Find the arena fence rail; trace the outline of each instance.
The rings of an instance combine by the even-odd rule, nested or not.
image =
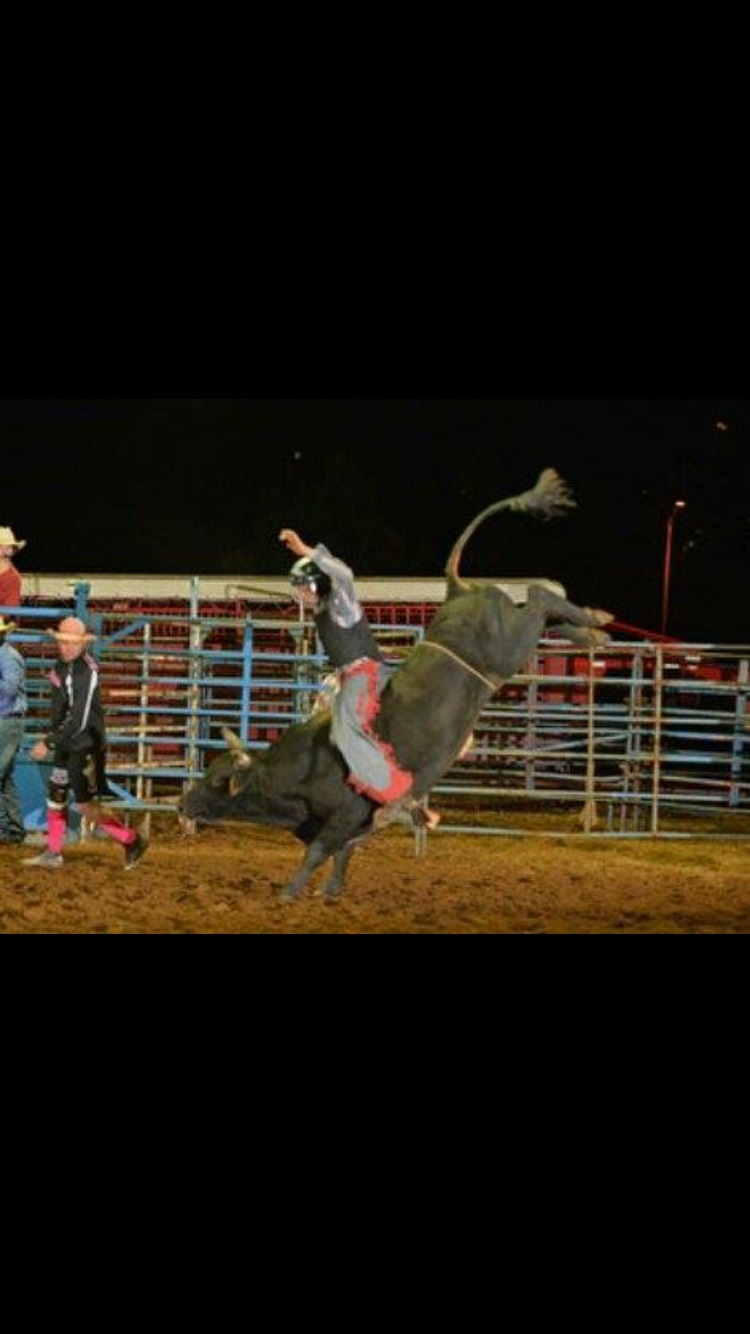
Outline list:
[[[701,837],[750,837],[749,729],[750,646],[689,645],[659,642],[614,643],[603,652],[587,653],[553,637],[543,642],[525,674],[514,678],[492,701],[476,730],[473,748],[435,791],[447,808],[443,830],[514,836],[530,832],[518,812],[538,812],[534,833],[541,836]],[[65,602],[16,610],[19,630],[13,639],[27,661],[30,705],[25,747],[19,768],[27,825],[39,829],[45,822],[43,767],[32,764],[28,752],[48,719],[48,676],[56,651],[47,630],[72,609],[94,629],[108,723],[111,786],[120,807],[135,812],[172,811],[185,785],[201,775],[222,743],[221,728],[230,726],[250,749],[263,749],[278,739],[285,728],[324,705],[328,668],[311,627],[292,612],[263,604],[205,608],[196,583],[182,615],[171,605],[150,612],[92,601],[89,584],[79,583]],[[400,602],[396,613],[379,622],[377,605],[368,608],[378,638],[394,666],[422,638],[429,615],[406,615]],[[570,811],[576,830],[545,829],[545,817]]]

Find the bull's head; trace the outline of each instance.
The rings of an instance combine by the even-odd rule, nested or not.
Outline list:
[[[254,762],[252,756],[245,751],[239,738],[226,727],[221,731],[228,748],[213,760],[202,779],[188,790],[182,802],[182,812],[189,820],[200,819],[214,820],[224,817],[229,813],[231,802],[241,794],[251,777]]]

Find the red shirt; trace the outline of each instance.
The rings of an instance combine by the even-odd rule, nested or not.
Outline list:
[[[0,573],[0,607],[16,608],[20,606],[22,594],[22,583],[20,574],[11,563],[10,569]]]

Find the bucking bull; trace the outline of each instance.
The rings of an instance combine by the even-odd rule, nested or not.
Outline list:
[[[575,606],[541,585],[530,585],[526,606],[517,607],[502,590],[489,583],[468,583],[460,573],[462,556],[469,540],[488,518],[507,510],[545,517],[558,515],[575,505],[564,482],[552,468],[542,474],[533,490],[494,504],[475,519],[453,548],[447,567],[447,598],[422,641],[393,676],[383,694],[375,731],[394,750],[401,767],[414,774],[413,797],[423,799],[452,766],[465,748],[476,721],[494,693],[528,663],[549,623],[568,640],[586,647],[600,647],[609,640],[602,628],[614,618],[606,612]],[[377,805],[350,787],[346,764],[330,739],[330,714],[321,712],[302,724],[292,726],[269,751],[250,755],[230,731],[223,732],[229,748],[213,761],[203,779],[186,792],[181,809],[188,820],[209,823],[232,822],[260,823],[289,829],[308,847],[302,865],[279,897],[285,902],[297,898],[320,867],[333,858],[333,870],[321,894],[330,900],[341,892],[355,846],[372,831]]]

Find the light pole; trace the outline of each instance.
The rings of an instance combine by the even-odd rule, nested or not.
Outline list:
[[[674,526],[678,513],[687,509],[687,503],[683,500],[676,500],[673,505],[667,522],[665,555],[664,560],[663,591],[661,631],[662,636],[666,636],[669,616],[673,552],[674,534]]]

